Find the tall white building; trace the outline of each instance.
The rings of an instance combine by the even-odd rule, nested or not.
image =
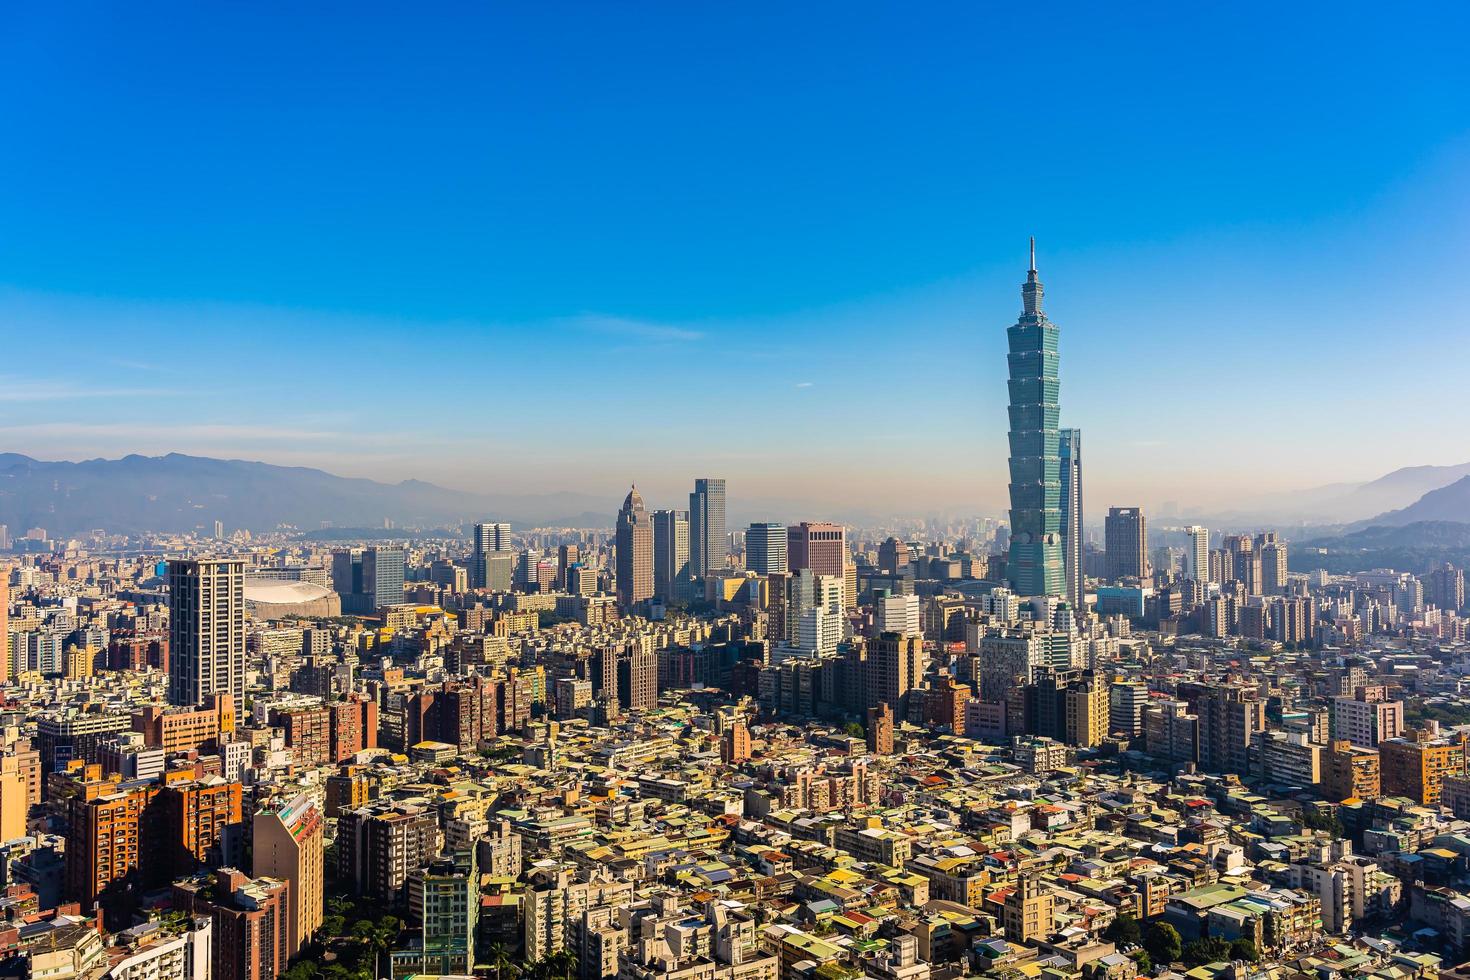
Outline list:
[[[877,624],[879,632],[894,632],[904,636],[922,635],[922,625],[920,603],[918,595],[898,595],[890,594],[883,597],[877,604]]]
[[[1204,583],[1210,580],[1209,531],[1205,527],[1194,525],[1185,529],[1189,544],[1185,558],[1184,575]]]

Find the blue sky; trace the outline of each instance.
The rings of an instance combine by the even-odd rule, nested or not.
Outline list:
[[[50,458],[180,451],[316,465],[341,473],[521,492],[577,488],[616,497],[631,479],[665,506],[697,475],[726,475],[735,494],[821,505],[992,510],[1004,502],[1004,328],[1018,312],[1027,236],[1035,233],[1049,311],[1062,327],[1063,422],[1084,429],[1092,506],[1173,500],[1216,507],[1264,491],[1376,476],[1399,465],[1467,461],[1470,274],[1470,8],[1463,4],[1177,5],[560,4],[38,5],[7,11],[0,41],[0,337],[0,448]]]

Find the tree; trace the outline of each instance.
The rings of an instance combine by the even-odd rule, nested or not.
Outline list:
[[[520,974],[520,969],[504,944],[494,943],[485,952],[485,959],[497,980],[514,980]]]
[[[863,725],[857,722],[848,722],[844,727],[845,733],[854,738],[864,738],[866,733]]]
[[[1250,939],[1239,938],[1230,943],[1230,956],[1232,960],[1242,960],[1248,962],[1256,962],[1259,958],[1259,953],[1255,945]]]
[[[1142,931],[1135,917],[1127,913],[1123,913],[1115,918],[1104,933],[1104,938],[1118,946],[1139,946],[1142,942]]]
[[[1152,972],[1152,961],[1147,951],[1140,948],[1132,951],[1127,955],[1136,963],[1139,974],[1147,974]]]
[[[1201,966],[1209,963],[1225,961],[1231,958],[1232,946],[1229,941],[1219,937],[1205,937],[1186,944],[1182,950],[1184,962],[1191,966]]]
[[[1150,926],[1144,940],[1144,946],[1154,963],[1167,964],[1178,960],[1182,952],[1182,941],[1177,929],[1167,923],[1156,923]]]
[[[380,968],[380,954],[393,950],[402,930],[402,922],[394,916],[388,915],[376,921],[365,919],[353,924],[352,935],[365,947],[373,951],[374,978],[384,976]]]

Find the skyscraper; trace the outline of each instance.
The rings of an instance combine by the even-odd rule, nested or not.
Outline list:
[[[616,531],[616,585],[619,604],[626,609],[652,597],[654,593],[653,568],[653,529],[651,520],[638,491],[633,487],[627,496],[618,515]]]
[[[844,526],[835,524],[803,522],[787,528],[787,542],[786,555],[789,571],[794,572],[809,568],[817,575],[844,578],[847,553]]]
[[[1189,544],[1185,560],[1185,576],[1200,582],[1206,582],[1210,580],[1209,543],[1209,531],[1205,527],[1194,525],[1185,529]]]
[[[201,704],[210,694],[228,694],[233,697],[237,716],[244,711],[246,652],[244,585],[244,561],[237,559],[177,559],[169,561],[170,616],[169,703],[188,707]]]
[[[364,604],[370,604],[369,612],[391,605],[404,603],[405,553],[401,548],[367,548],[363,553],[362,591],[365,597]]]
[[[752,523],[746,531],[746,569],[763,575],[788,573],[789,569],[787,545],[787,527],[778,523]]]
[[[1079,428],[1060,429],[1059,440],[1064,578],[1065,586],[1064,595],[1076,611],[1084,607],[1085,575],[1083,567],[1083,500],[1081,433]]]
[[[688,589],[690,574],[689,546],[690,542],[688,512],[675,510],[660,510],[653,513],[653,559],[654,595],[666,601],[683,598]]]
[[[725,524],[726,484],[723,478],[697,478],[694,491],[690,496],[689,516],[690,534],[690,572],[697,578],[703,578],[714,571],[726,568],[728,555]]]
[[[1111,507],[1105,521],[1105,553],[1107,577],[1114,581],[1126,578],[1141,578],[1147,575],[1147,540],[1146,521],[1140,507]]]
[[[489,588],[493,575],[488,567],[492,560],[490,556],[498,552],[509,552],[511,548],[510,537],[511,532],[510,525],[506,523],[476,523],[474,527],[472,538],[472,551],[470,573],[471,587],[476,588]],[[509,588],[508,581],[505,587]]]
[[[260,810],[253,817],[253,871],[256,877],[268,877],[289,882],[288,903],[290,914],[290,948],[294,952],[310,939],[322,923],[324,874],[323,817],[309,796],[301,794],[279,809],[272,807]]]
[[[1033,238],[1027,282],[1022,286],[1023,312],[1016,323],[1008,328],[1010,485],[1010,545],[1006,572],[1013,592],[1025,597],[1063,594],[1065,583],[1062,544],[1061,482],[1059,448],[1058,329],[1042,312],[1043,287],[1037,276]]]

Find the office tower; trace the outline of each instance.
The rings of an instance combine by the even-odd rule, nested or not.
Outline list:
[[[213,537],[217,540],[224,538],[224,527],[223,522],[219,520],[215,520],[213,523]]]
[[[845,578],[847,551],[844,527],[836,524],[803,522],[787,528],[787,545],[786,554],[788,569],[792,574],[808,568],[817,575]]]
[[[1023,312],[1016,323],[1007,329],[1009,380],[1009,444],[1010,542],[1006,574],[1013,592],[1024,597],[1064,594],[1064,575],[1059,432],[1057,327],[1042,312],[1043,287],[1038,279],[1032,238],[1030,270],[1022,288]]]
[[[616,585],[619,604],[626,610],[652,597],[654,593],[653,566],[653,526],[642,499],[635,487],[631,488],[618,515],[616,531]]]
[[[244,561],[237,559],[177,559],[169,561],[170,616],[169,703],[181,706],[196,706],[215,693],[232,695],[237,717],[244,711],[246,652],[244,587]]]
[[[891,536],[879,545],[878,552],[878,566],[881,571],[891,574],[899,574],[908,566],[910,558],[908,545]]]
[[[1134,507],[1111,507],[1105,521],[1105,550],[1108,578],[1114,582],[1127,578],[1143,578],[1147,576],[1147,540],[1146,521],[1141,509]]]
[[[569,578],[568,571],[571,567],[579,563],[581,555],[579,546],[575,544],[564,544],[559,547],[558,554],[558,566],[557,583],[563,590],[567,590]]]
[[[1257,537],[1257,543],[1260,556],[1261,582],[1261,594],[1278,595],[1285,593],[1288,574],[1288,548],[1286,542],[1282,541],[1275,532],[1264,532]]]
[[[726,569],[728,556],[725,525],[726,483],[722,478],[700,478],[695,480],[695,488],[689,499],[690,557],[691,575],[701,579],[712,573]]]
[[[1209,530],[1201,526],[1193,525],[1185,529],[1188,545],[1185,557],[1184,575],[1199,582],[1206,582],[1211,580],[1210,566]]]
[[[658,656],[649,644],[634,641],[616,659],[617,682],[619,702],[624,709],[630,710],[653,711],[658,707]]]
[[[1063,564],[1065,589],[1063,593],[1076,612],[1084,609],[1085,573],[1083,566],[1083,528],[1084,524],[1081,438],[1080,428],[1060,429],[1059,438]]]
[[[404,600],[405,554],[401,548],[374,548],[365,549],[362,556],[362,607],[365,612],[371,613],[388,606],[402,604]]]
[[[293,955],[307,942],[321,925],[323,917],[324,856],[322,815],[310,797],[300,794],[283,806],[264,809],[255,814],[253,820],[253,872],[256,877],[267,877],[289,882],[288,903],[290,911],[290,945]]]
[[[789,571],[787,544],[787,527],[778,523],[753,523],[747,528],[745,541],[747,569],[763,575],[784,574]]]
[[[875,754],[890,755],[894,750],[894,717],[892,708],[886,703],[882,703],[868,709],[867,715],[866,739],[868,751]]]
[[[665,601],[687,598],[690,583],[689,537],[689,518],[687,512],[669,509],[656,511],[653,515],[653,549],[654,595]]]
[[[1109,693],[1109,729],[1111,733],[1133,738],[1144,733],[1144,713],[1148,703],[1148,689],[1145,684],[1137,682],[1122,682],[1112,684]]]
[[[919,596],[911,594],[888,594],[880,597],[876,603],[876,624],[878,632],[894,632],[904,636],[922,635],[922,622]]]
[[[506,523],[476,523],[473,530],[470,576],[472,588],[492,588],[490,571],[488,567],[491,555],[500,552],[509,553],[511,549],[510,536],[510,525]],[[506,589],[510,588],[507,582]]]

